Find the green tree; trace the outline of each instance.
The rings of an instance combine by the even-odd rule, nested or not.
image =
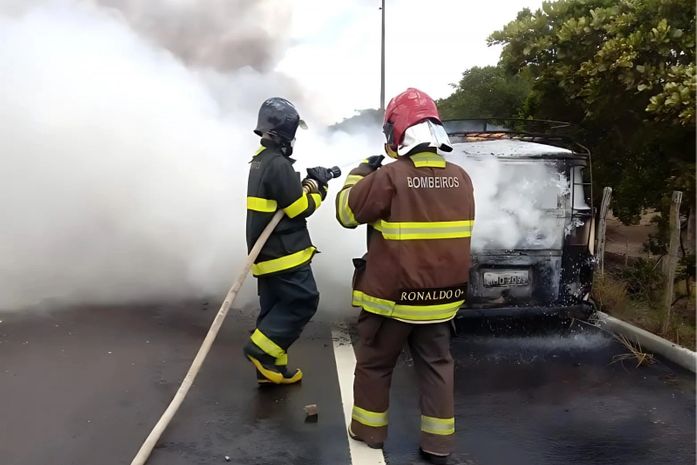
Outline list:
[[[488,66],[486,67],[473,67],[464,72],[461,80],[457,85],[453,85],[454,91],[450,96],[437,102],[440,114],[443,119],[474,118],[489,117],[517,117],[524,112],[523,108],[531,88],[531,80],[525,75],[508,73],[501,67]]]
[[[560,0],[545,3],[535,13],[524,8],[512,22],[490,36],[489,44],[503,44],[500,65],[510,73],[530,73],[533,79],[533,89],[526,102],[527,115],[540,118],[559,119],[580,123],[579,138],[589,145],[594,155],[596,189],[608,184],[615,189],[615,211],[624,222],[635,221],[642,209],[648,207],[661,208],[662,200],[674,189],[686,190],[687,208],[694,212],[695,96],[695,3],[691,0]]]

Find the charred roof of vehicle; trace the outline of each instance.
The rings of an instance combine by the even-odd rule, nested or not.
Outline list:
[[[495,156],[499,158],[551,158],[555,159],[566,158],[587,158],[591,155],[588,149],[575,141],[569,136],[571,124],[557,121],[509,119],[488,119],[451,120],[442,122],[453,144],[455,151],[471,156]]]
[[[492,155],[501,158],[565,158],[579,155],[568,149],[550,145],[513,139],[482,140],[458,140],[457,137],[450,137],[453,144],[454,151],[463,153],[467,155],[482,156]]]

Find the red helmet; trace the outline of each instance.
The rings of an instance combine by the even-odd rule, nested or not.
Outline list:
[[[383,131],[386,137],[387,144],[392,150],[396,151],[398,146],[402,143],[405,131],[410,127],[425,120],[434,120],[440,124],[442,124],[435,102],[424,92],[414,88],[409,88],[390,100],[385,111],[384,120]]]

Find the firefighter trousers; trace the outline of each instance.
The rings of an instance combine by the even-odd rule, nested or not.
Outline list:
[[[251,341],[276,360],[276,365],[283,366],[287,365],[287,350],[298,338],[305,326],[318,309],[319,295],[310,265],[308,264],[287,272],[266,276],[258,276],[258,292],[261,310],[257,320],[256,328],[251,337]]]
[[[389,396],[389,390],[394,367],[404,345],[408,344],[413,360],[419,382],[421,419],[420,447],[425,451],[445,456],[452,452],[454,437],[454,363],[450,351],[450,323],[412,324],[362,311],[358,321],[359,342],[356,348],[357,361],[354,382],[354,404],[352,413],[351,430],[354,435],[370,444],[382,444],[387,436]]]

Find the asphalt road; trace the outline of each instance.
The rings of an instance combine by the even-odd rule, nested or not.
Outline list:
[[[607,335],[585,325],[557,325],[531,335],[517,330],[486,331],[480,323],[465,324],[452,346],[456,364],[457,450],[451,463],[484,465],[633,464],[695,464],[695,377],[660,361],[649,367],[636,368],[630,363],[611,363],[612,357],[627,351]],[[105,465],[128,464],[174,394],[218,308],[198,301],[163,305],[71,308],[53,312],[0,313],[0,465]],[[291,365],[298,364],[306,374],[302,385],[257,388],[251,366],[242,359],[240,351],[255,318],[253,309],[232,310],[190,394],[148,462],[155,465],[224,464],[227,455],[234,464],[351,464],[331,335],[336,314],[322,310],[290,352]],[[404,354],[394,375],[390,412],[390,433],[384,452],[388,465],[420,464],[415,452],[418,433],[418,396],[408,353]],[[303,405],[319,404],[319,422],[306,424]]]

